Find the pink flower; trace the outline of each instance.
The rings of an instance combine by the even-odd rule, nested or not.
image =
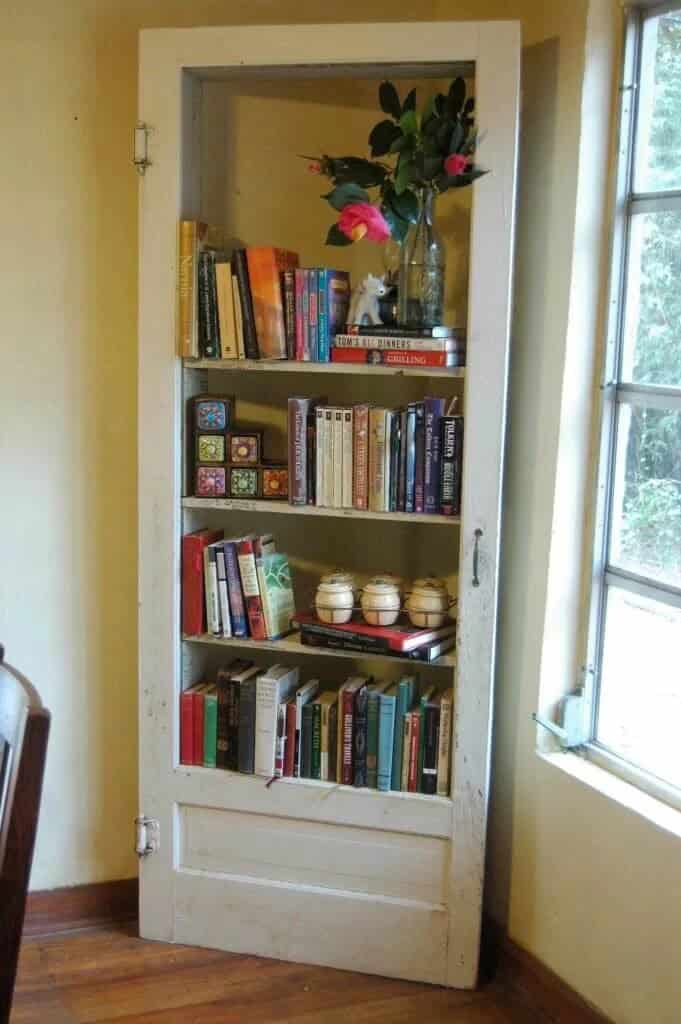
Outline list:
[[[453,177],[465,173],[469,165],[469,158],[463,154],[453,153],[448,156],[444,162],[444,169],[448,176]]]
[[[322,170],[321,161],[313,161],[308,164],[308,172],[315,174],[320,174]]]
[[[380,242],[386,241],[390,236],[390,229],[388,224],[379,209],[366,202],[354,202],[347,204],[342,210],[338,222],[338,228],[353,241],[357,241],[365,237],[369,240]]]

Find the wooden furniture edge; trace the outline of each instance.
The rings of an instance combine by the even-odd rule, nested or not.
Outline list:
[[[49,890],[30,892],[28,896],[23,934],[24,938],[53,933],[70,931],[86,927],[136,919],[138,914],[138,878],[127,879],[80,885]]]
[[[493,977],[511,990],[529,1007],[545,1016],[548,1024],[614,1024],[601,1011],[582,996],[556,973],[533,954],[515,942],[498,922],[485,914],[483,925],[481,956],[481,982],[488,981]]]

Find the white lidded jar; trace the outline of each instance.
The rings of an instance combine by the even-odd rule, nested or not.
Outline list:
[[[421,628],[440,628],[444,623],[448,615],[450,607],[453,603],[449,595],[445,581],[435,577],[426,577],[415,581],[408,595],[405,606],[411,622],[414,626]]]
[[[318,618],[323,622],[329,624],[345,624],[351,619],[355,602],[356,587],[354,577],[348,573],[339,571],[332,573],[328,573],[322,576],[315,595],[315,610]]]
[[[361,600],[361,607],[364,618],[370,625],[381,626],[389,626],[394,624],[399,616],[401,605],[401,597],[399,584],[391,574],[373,576],[362,589]]]

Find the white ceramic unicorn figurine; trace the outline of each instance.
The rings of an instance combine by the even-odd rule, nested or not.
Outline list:
[[[371,325],[381,325],[382,321],[379,314],[379,299],[387,294],[388,290],[383,277],[368,274],[364,279],[352,292],[348,316],[348,324],[359,324],[367,322]]]

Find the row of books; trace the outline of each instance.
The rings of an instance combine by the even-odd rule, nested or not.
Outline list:
[[[278,664],[264,670],[248,660],[237,659],[217,672],[216,682],[199,682],[182,693],[180,700],[180,763],[256,774],[267,778],[300,777],[361,787],[448,796],[450,779],[453,690],[436,692],[434,685],[419,687],[416,678],[408,674],[395,683],[377,682],[368,675],[352,675],[337,689],[324,689],[318,678],[300,684],[300,669]]]
[[[181,355],[191,358],[330,361],[331,339],[344,327],[349,306],[350,282],[348,273],[327,268],[300,268],[298,254],[285,249],[269,246],[250,246],[225,253],[221,231],[204,223],[192,220],[181,220],[179,227],[178,291],[178,342]]]
[[[429,397],[399,410],[360,404],[349,407],[328,406],[324,398],[293,397],[288,399],[289,504],[390,512],[428,513],[455,516],[460,514],[463,447],[463,416],[449,413],[445,398]]]
[[[365,325],[347,325],[343,332],[337,332],[332,341],[331,361],[336,363],[397,366],[402,367],[444,368],[463,367],[466,363],[466,343],[465,332],[456,328],[443,326],[410,328],[380,324],[375,326]]]
[[[184,536],[182,540],[182,628],[185,635],[200,635],[207,632],[220,637],[249,637],[255,640],[277,639],[289,632],[295,608],[289,563],[286,555],[276,551],[274,537],[270,534],[259,536],[254,534],[226,539],[222,530],[202,529]]]

